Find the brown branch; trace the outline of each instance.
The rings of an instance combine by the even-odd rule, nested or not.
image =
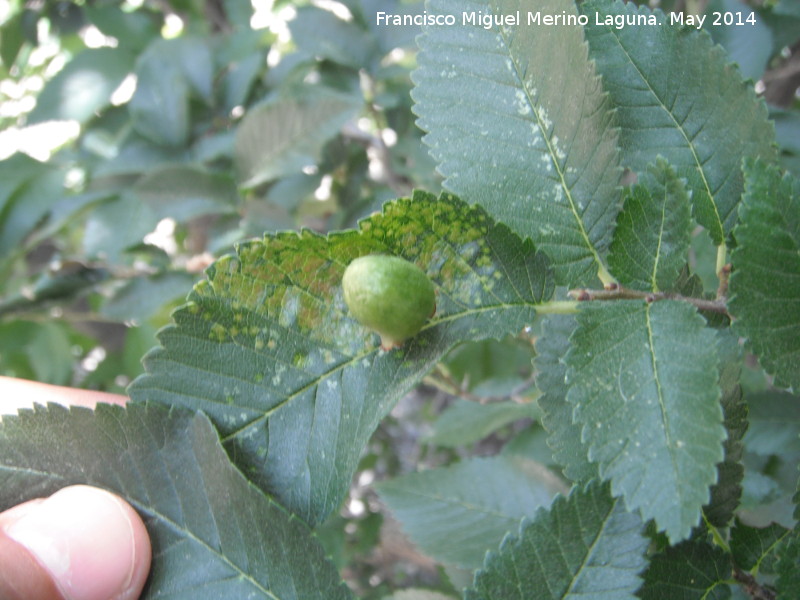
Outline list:
[[[800,43],[796,43],[791,49],[791,54],[781,65],[766,72],[761,80],[765,87],[763,94],[764,98],[771,104],[784,108],[791,106],[800,83]]]
[[[488,404],[501,402],[510,400],[519,403],[526,403],[527,399],[524,398],[523,393],[530,388],[535,382],[535,374],[532,374],[512,389],[507,395],[497,396],[482,396],[474,394],[467,389],[468,384],[468,380],[461,382],[457,381],[448,371],[441,369],[437,369],[436,374],[425,378],[426,382],[448,395],[480,404]]]
[[[731,264],[726,264],[717,275],[719,280],[719,284],[717,292],[717,300],[721,301],[725,301],[727,298],[729,281],[731,273]]]
[[[726,301],[724,297],[712,300],[684,296],[678,293],[664,292],[649,292],[634,290],[620,286],[613,286],[607,289],[597,290],[582,288],[571,290],[567,294],[572,298],[579,301],[590,301],[594,300],[603,301],[635,299],[643,300],[649,303],[664,300],[675,300],[689,303],[701,310],[728,315]]]
[[[342,128],[341,133],[346,139],[362,145],[368,149],[373,148],[376,154],[376,157],[380,163],[383,173],[385,182],[399,198],[409,195],[413,189],[413,185],[410,180],[396,172],[392,165],[392,161],[390,152],[384,140],[379,136],[373,135],[360,129],[355,124],[349,123]]]
[[[776,595],[774,591],[759,584],[751,574],[735,568],[733,574],[734,578],[744,589],[747,594],[754,600],[776,600]]]
[[[205,0],[204,7],[205,16],[211,27],[212,33],[229,33],[234,30],[228,19],[224,4],[221,0]]]
[[[360,79],[367,109],[377,129],[375,136],[371,136],[370,145],[374,150],[377,158],[381,165],[386,182],[398,196],[407,196],[413,189],[413,182],[406,177],[397,173],[393,166],[392,155],[381,131],[387,126],[387,120],[383,110],[374,102],[377,95],[375,80],[363,70]]]

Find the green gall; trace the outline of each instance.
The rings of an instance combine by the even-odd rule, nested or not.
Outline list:
[[[399,257],[383,255],[368,255],[353,260],[345,270],[342,282],[344,298],[354,318],[380,335],[382,348],[386,350],[398,347],[407,339],[415,335],[435,311],[435,294],[433,285],[425,273],[413,263]]]

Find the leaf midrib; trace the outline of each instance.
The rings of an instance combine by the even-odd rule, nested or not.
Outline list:
[[[672,471],[677,476],[680,472],[676,460],[672,443],[672,436],[669,423],[668,412],[665,402],[657,362],[652,328],[651,315],[652,304],[648,304],[645,308],[646,324],[652,369],[653,369],[653,380],[656,386],[658,402],[661,412],[665,441],[665,445],[672,464]]]
[[[141,513],[152,515],[162,522],[171,527],[174,532],[197,543],[213,555],[218,557],[242,577],[250,582],[258,589],[274,600],[282,600],[264,587],[249,574],[233,563],[227,556],[213,548],[206,542],[198,537],[189,529],[181,526],[158,510],[152,505],[139,500],[127,494],[125,489],[122,485],[119,490],[134,507]],[[50,480],[61,481],[67,480],[63,475],[53,471],[44,471],[40,469],[23,468],[7,465],[0,468],[1,471],[24,472],[45,477]],[[206,504],[210,507],[210,501]],[[216,516],[214,518],[216,524]]]
[[[207,550],[211,554],[218,557],[244,579],[252,583],[254,587],[261,591],[274,600],[282,600],[269,590],[265,588],[248,573],[235,564],[224,554],[220,552],[198,537],[189,529],[181,526],[151,505],[127,495],[126,500],[132,504],[140,513],[152,515],[160,521],[168,526],[180,536],[190,539]],[[2,470],[25,471],[43,475],[49,479],[64,480],[63,476],[54,472],[4,467]],[[124,488],[119,491],[125,494]]]
[[[282,600],[265,587],[264,587],[248,573],[231,561],[227,556],[211,546],[207,542],[196,536],[192,530],[181,526],[177,523],[162,513],[157,511],[152,505],[148,505],[129,496],[125,499],[132,504],[140,513],[148,514],[152,515],[164,524],[172,529],[175,533],[196,543],[214,556],[216,556],[220,559],[241,577],[249,582],[257,589],[263,592],[269,598],[273,600]],[[216,527],[216,516],[212,510],[211,512],[214,516],[215,528],[218,531]]]
[[[667,195],[668,192],[665,186],[661,207],[661,218],[659,226],[659,231],[651,278],[651,288],[654,292],[658,292],[657,275],[661,252],[662,243],[663,239],[666,215]]]
[[[762,563],[784,540],[787,536],[791,536],[793,533],[793,529],[787,529],[771,543],[767,547],[761,546],[762,550],[756,562],[755,567],[757,573],[760,568]]]
[[[611,516],[620,499],[615,498],[608,510],[601,526],[598,530],[591,543],[586,549],[583,560],[572,578],[568,587],[560,597],[565,598],[570,595],[574,586],[580,578],[580,574],[588,567],[589,561],[593,555],[596,548],[611,519]]]
[[[252,420],[248,421],[233,431],[221,438],[222,443],[224,444],[242,434],[245,430],[261,421],[267,420],[276,412],[300,395],[318,385],[338,372],[367,357],[379,351],[376,347],[367,352],[355,355],[348,360],[342,362],[288,394],[284,400],[276,404],[267,411]],[[537,305],[526,302],[506,303],[473,309],[451,314],[428,323],[422,327],[421,332],[443,323],[504,308],[529,308]]]

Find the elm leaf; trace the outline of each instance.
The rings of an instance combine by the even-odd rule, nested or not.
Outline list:
[[[703,509],[705,517],[712,526],[726,528],[739,506],[742,494],[742,482],[744,475],[744,468],[742,462],[744,447],[743,439],[748,428],[748,406],[743,397],[743,393],[739,382],[742,369],[742,354],[737,337],[729,329],[717,330],[717,345],[720,361],[720,377],[721,401],[727,438],[724,443],[725,459],[717,465],[718,477],[710,492],[711,500]]]
[[[778,594],[778,600],[789,600],[797,597],[800,592],[800,530],[797,525],[795,528],[784,540],[778,547],[776,552],[777,556],[776,569],[778,576],[777,584]]]
[[[679,598],[685,600],[726,600],[731,597],[731,590],[727,584],[731,579],[731,570],[730,557],[722,549],[700,541],[687,541],[669,548],[653,557],[647,570],[644,575],[644,583],[638,597],[644,600],[661,600],[665,598]]]
[[[537,305],[551,298],[554,286],[546,257],[482,211],[448,195],[419,194],[384,205],[384,211],[361,222],[359,228],[323,236],[309,231],[280,233],[240,245],[237,254],[220,259],[207,270],[208,280],[199,283],[189,297],[189,303],[174,314],[175,324],[159,333],[160,346],[145,357],[145,373],[128,390],[133,399],[184,405],[205,411],[220,430],[226,447],[245,474],[312,525],[322,521],[340,506],[369,436],[398,399],[415,384],[457,343],[514,334],[533,321]],[[381,351],[376,334],[353,319],[344,302],[341,279],[347,264],[358,256],[380,253],[400,256],[422,268],[436,287],[436,314],[400,350]]]
[[[751,85],[745,82],[722,48],[715,45],[706,32],[670,24],[670,17],[661,11],[615,0],[593,0],[581,4],[581,12],[589,17],[586,33],[591,58],[595,60],[605,88],[618,112],[620,128],[619,137],[622,165],[640,173],[660,154],[675,168],[679,177],[686,178],[692,194],[693,213],[697,221],[708,230],[715,244],[720,245],[733,228],[743,187],[742,162],[744,157],[761,156],[768,160],[775,160],[774,128],[768,120],[766,104],[757,97]],[[615,28],[604,20],[622,18],[654,17],[660,25],[638,25]]]
[[[515,421],[525,418],[537,418],[541,412],[536,402],[520,403],[512,401],[494,402],[486,404],[461,399],[457,399],[454,403],[444,410],[432,425],[433,431],[425,438],[426,442],[445,447],[455,447],[468,445],[486,437],[493,432]]]
[[[353,96],[329,88],[308,86],[293,93],[273,98],[251,109],[245,116],[237,128],[234,157],[241,188],[251,188],[282,176],[299,173],[305,167],[315,165],[326,142],[336,135],[344,124],[356,114],[360,104]]]
[[[430,0],[426,6],[427,15],[456,15],[455,25],[427,27],[419,40],[418,69],[413,73],[415,109],[420,127],[429,133],[424,138],[438,164],[446,188],[481,206],[522,236],[529,237],[552,258],[558,283],[574,287],[593,283],[598,275],[610,280],[601,257],[609,245],[620,198],[617,188],[620,176],[616,129],[611,108],[589,56],[580,25],[536,26],[526,24],[484,27],[480,22],[464,24],[463,15],[478,13],[489,16],[523,14],[530,4],[522,0]],[[572,0],[540,0],[535,7],[543,14],[578,15]]]
[[[732,556],[737,566],[749,571],[754,569],[761,573],[770,574],[775,573],[776,549],[786,540],[790,539],[792,532],[779,524],[773,523],[766,527],[760,528],[748,526],[737,520],[736,524],[731,530],[731,537],[730,544]]]
[[[489,554],[482,569],[476,573],[474,586],[465,593],[465,600],[526,600],[533,598],[544,600],[576,600],[587,597],[599,600],[633,600],[641,583],[639,573],[645,566],[644,556],[648,542],[641,532],[643,525],[637,516],[625,511],[621,500],[612,498],[607,485],[595,482],[583,488],[575,487],[569,496],[556,498],[549,512],[541,509],[534,519],[523,524],[518,535],[506,537],[498,551]]]
[[[535,461],[519,456],[496,456],[492,457],[475,457],[450,466],[413,473],[379,484],[377,491],[414,543],[430,556],[438,560],[464,568],[473,569],[480,567],[487,551],[497,546],[508,531],[516,531],[523,516],[532,517],[539,507],[548,506],[556,493],[565,491],[563,484],[557,476]]]
[[[742,336],[747,338],[749,346],[759,358],[764,369],[775,375],[776,385],[800,389],[800,181],[789,174],[782,176],[779,170],[760,161],[748,161],[745,166],[746,190],[739,212],[740,222],[733,233],[738,244],[731,257],[733,269],[730,281],[730,294],[729,309],[735,319],[734,326]]]
[[[660,159],[653,165],[649,166],[646,172],[640,174],[638,184],[629,191],[615,231],[608,260],[610,268],[621,284],[637,289],[654,292],[671,290],[688,258],[691,219],[689,198],[685,185],[666,161]]]
[[[568,391],[567,399],[574,409],[574,420],[582,426],[582,439],[589,452],[589,459],[598,464],[601,477],[611,480],[613,493],[622,495],[630,510],[639,510],[645,520],[654,519],[659,530],[665,530],[672,541],[684,540],[699,522],[702,508],[709,500],[709,488],[717,479],[717,464],[724,459],[723,443],[725,439],[718,378],[718,357],[715,336],[691,305],[675,301],[644,302],[621,301],[587,306],[578,315],[578,327],[571,339],[572,346],[566,358]]]
[[[168,409],[159,405],[98,406],[96,411],[50,405],[4,417],[0,425],[0,511],[29,499],[48,495],[72,483],[98,486],[121,495],[142,515],[153,545],[153,565],[142,599],[197,600],[223,598],[348,600],[354,598],[308,527],[247,481],[232,464],[221,445],[216,431],[205,415],[178,408]]]
[[[537,372],[537,384],[542,393],[538,402],[543,411],[542,424],[549,433],[547,443],[553,451],[553,457],[562,467],[566,476],[574,482],[585,483],[598,476],[597,465],[588,461],[588,453],[581,435],[582,425],[573,421],[573,407],[567,400],[568,388],[566,382],[567,367],[565,360],[570,347],[570,337],[577,327],[575,315],[551,315],[544,322],[541,335],[537,338],[536,345],[537,355],[534,362]]]

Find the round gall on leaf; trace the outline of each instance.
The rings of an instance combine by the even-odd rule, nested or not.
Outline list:
[[[354,259],[345,270],[342,282],[344,298],[354,318],[380,335],[382,348],[386,350],[400,346],[407,339],[415,335],[435,311],[435,294],[433,285],[425,273],[414,264],[399,257],[383,255],[370,255]]]

